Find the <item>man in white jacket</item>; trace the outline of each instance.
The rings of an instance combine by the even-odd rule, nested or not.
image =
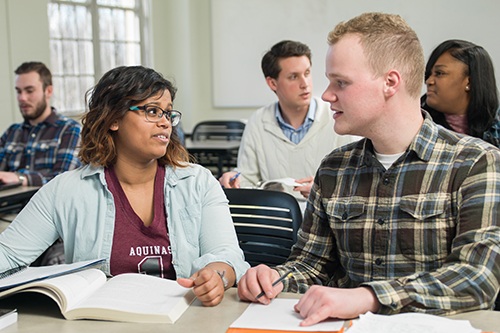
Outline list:
[[[354,137],[337,135],[333,129],[334,122],[328,105],[319,99],[312,97],[311,52],[308,46],[300,42],[284,40],[274,45],[263,57],[261,65],[267,84],[277,95],[278,101],[259,109],[249,118],[244,131],[238,155],[237,170],[225,173],[220,179],[220,183],[227,188],[234,188],[256,186],[259,182],[289,177],[304,185],[292,189],[307,198],[311,189],[315,173],[323,157],[335,148],[354,141]],[[240,176],[234,178],[240,172]]]

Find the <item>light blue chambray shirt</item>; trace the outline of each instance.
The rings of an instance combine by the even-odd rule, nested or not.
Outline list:
[[[309,129],[312,125],[314,121],[316,112],[316,102],[313,97],[309,106],[307,115],[303,124],[297,129],[293,128],[290,124],[286,123],[283,118],[280,111],[279,103],[276,103],[275,113],[278,123],[284,134],[289,140],[295,144],[299,143],[307,133]]]
[[[15,267],[31,263],[60,236],[64,242],[66,263],[93,259],[108,258],[101,268],[109,276],[109,261],[113,239],[115,216],[115,208],[113,196],[107,187],[103,168],[89,165],[61,174],[42,187],[6,230],[0,234],[0,272]],[[164,187],[168,228],[172,252],[172,263],[178,277],[188,277],[211,262],[225,262],[235,269],[237,282],[249,267],[239,246],[230,213],[227,200],[220,185],[208,170],[198,165],[191,164],[184,168],[166,167]]]

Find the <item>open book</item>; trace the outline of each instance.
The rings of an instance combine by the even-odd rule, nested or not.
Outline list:
[[[118,275],[108,280],[101,270],[90,268],[91,269],[80,270],[73,273],[27,283],[15,286],[0,293],[1,298],[20,292],[37,292],[51,297],[58,305],[65,319],[93,319],[115,321],[150,323],[174,323],[189,306],[195,297],[191,289],[184,288],[175,281],[152,276],[134,273]]]
[[[280,179],[268,180],[258,186],[258,188],[262,189],[266,189],[279,190],[283,191],[283,185],[285,185],[291,187],[304,186],[308,184],[309,183],[298,183],[292,178],[282,178]],[[279,188],[281,185],[281,189]]]

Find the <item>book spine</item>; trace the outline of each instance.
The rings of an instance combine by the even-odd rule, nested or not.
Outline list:
[[[21,272],[27,268],[27,266],[19,266],[5,271],[1,273],[0,274],[0,279],[2,279],[10,276]]]

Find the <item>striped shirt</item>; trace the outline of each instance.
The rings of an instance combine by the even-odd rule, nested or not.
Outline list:
[[[411,311],[438,314],[449,314],[478,309],[491,309],[500,288],[500,150],[479,139],[455,133],[433,123],[429,115],[425,112],[423,126],[403,155],[386,170],[374,156],[372,142],[367,139],[337,149],[324,159],[316,175],[303,222],[290,258],[278,271],[282,275],[287,266],[295,265],[299,271],[292,278],[284,282],[284,291],[305,292],[312,284],[348,288],[371,286],[381,304],[380,313],[386,314]]]
[[[309,107],[308,112],[305,119],[303,124],[299,128],[295,129],[294,127],[287,123],[286,123],[281,114],[280,109],[279,103],[276,103],[276,108],[275,113],[277,121],[283,133],[289,140],[295,144],[298,144],[304,137],[314,122],[316,110],[316,102],[312,97]]]
[[[32,127],[27,121],[10,126],[0,139],[0,171],[20,172],[27,176],[28,186],[40,186],[46,183],[58,174],[79,167],[81,164],[78,158],[78,146],[80,142],[80,135],[81,127],[79,123],[67,117],[57,114],[55,108],[52,108],[52,113],[42,122]]]

